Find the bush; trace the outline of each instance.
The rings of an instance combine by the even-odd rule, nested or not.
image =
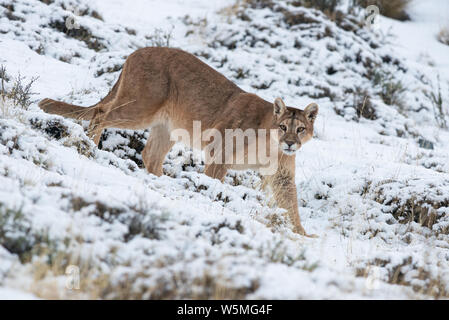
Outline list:
[[[146,35],[145,38],[149,41],[148,46],[157,47],[170,47],[170,41],[173,37],[173,33],[172,35],[173,30],[164,30],[160,28],[155,28],[153,34],[149,35]]]
[[[449,292],[447,288],[447,280],[442,276],[438,274],[433,274],[428,266],[420,265],[418,261],[411,256],[406,256],[394,259],[388,258],[390,257],[372,259],[368,264],[361,267],[356,268],[356,276],[361,277],[365,277],[374,281],[379,278],[391,284],[411,287],[416,293],[430,296],[435,299],[448,298],[449,296]],[[379,274],[376,277],[376,269],[379,270],[381,269],[387,271],[383,275]]]
[[[31,78],[31,80],[25,83],[25,78],[19,74],[13,81],[12,85],[8,86],[7,85],[12,79],[7,75],[5,66],[0,66],[0,99],[7,99],[11,100],[15,106],[19,106],[23,108],[23,109],[27,109],[34,101],[31,100],[32,95],[36,94],[31,91],[33,83],[39,78],[35,77]]]
[[[378,88],[378,93],[386,105],[395,105],[401,108],[403,107],[403,101],[402,99],[405,88],[400,80],[396,80],[393,74],[388,71],[381,70],[374,72],[372,80],[373,84]]]
[[[437,36],[438,41],[439,41],[444,44],[449,45],[449,26],[445,26],[447,27],[442,27]]]
[[[332,14],[336,11],[336,7],[340,4],[341,0],[302,0],[300,1],[296,1],[292,4],[295,5],[301,5],[305,7],[308,7],[317,9],[327,14]]]
[[[377,118],[376,111],[371,102],[371,97],[368,91],[357,86],[353,94],[353,106],[356,111],[358,118],[362,117],[371,120],[376,120]]]
[[[439,127],[444,129],[448,128],[448,125],[446,119],[447,115],[447,111],[445,109],[442,92],[441,89],[440,78],[438,75],[437,80],[437,87],[435,88],[432,86],[433,91],[429,92],[428,91],[424,91],[425,96],[429,99],[432,104],[434,112],[435,119]]]
[[[61,32],[65,34],[69,37],[76,39],[85,43],[88,48],[98,52],[106,48],[106,45],[102,41],[102,39],[93,34],[91,30],[82,26],[78,28],[68,29],[66,25],[66,20],[70,17],[68,16],[63,19],[59,20],[52,20],[47,26],[51,28]]]
[[[410,18],[406,11],[407,6],[410,2],[410,0],[353,0],[353,5],[357,5],[365,8],[370,5],[374,5],[378,6],[380,10],[380,14],[384,15],[384,16],[402,21],[410,20]]]
[[[16,254],[21,255],[31,250],[34,243],[33,237],[28,235],[30,228],[29,222],[25,220],[25,217],[20,209],[11,209],[6,207],[0,202],[0,245],[10,252]]]
[[[295,7],[300,7],[313,8],[321,11],[329,17],[330,19],[334,20],[338,10],[337,9],[338,5],[343,1],[339,0],[292,0],[287,2]],[[254,8],[268,8],[273,9],[276,3],[274,0],[245,0],[242,4]],[[239,5],[230,7],[234,10],[228,10],[229,13],[237,12],[238,6]]]

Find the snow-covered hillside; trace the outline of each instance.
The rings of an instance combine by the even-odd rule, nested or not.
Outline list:
[[[332,20],[319,10],[298,6],[298,1],[256,0],[239,1],[73,0],[0,0],[0,64],[7,68],[2,81],[9,93],[20,74],[23,84],[34,78],[32,104],[25,108],[10,98],[0,98],[0,298],[122,298],[126,299],[215,298],[307,299],[338,298],[449,298],[449,131],[443,126],[449,124],[449,47],[436,41],[437,24],[431,17],[449,15],[442,1],[411,2],[411,21],[401,22],[381,17],[376,28],[368,30],[364,24],[364,11],[343,5]],[[127,56],[139,47],[164,45],[182,48],[203,60],[243,88],[271,102],[280,95],[288,105],[302,108],[314,100],[320,107],[313,138],[296,155],[296,175],[300,215],[306,231],[320,235],[316,240],[295,235],[282,213],[261,189],[259,176],[252,172],[229,172],[224,184],[203,174],[202,156],[177,143],[164,163],[165,176],[157,177],[144,172],[140,152],[151,131],[107,130],[98,149],[84,132],[89,124],[43,113],[35,102],[46,96],[89,107],[106,95],[120,74],[120,69]],[[73,266],[79,269],[79,289],[70,289]],[[66,19],[71,17],[80,27],[67,30]],[[440,113],[434,99],[440,94],[444,104]]]

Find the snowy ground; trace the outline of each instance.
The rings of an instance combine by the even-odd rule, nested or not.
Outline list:
[[[313,299],[448,298],[449,290],[449,132],[438,127],[429,95],[436,92],[439,80],[447,114],[449,106],[449,47],[436,41],[436,33],[449,14],[445,1],[413,1],[410,10],[412,21],[400,22],[382,17],[375,32],[360,26],[361,12],[335,23],[318,11],[276,2],[271,9],[229,7],[236,1],[133,0],[89,1],[57,0],[49,5],[40,1],[0,0],[0,60],[11,79],[20,74],[28,79],[39,76],[32,89],[38,94],[33,99],[49,97],[88,106],[102,98],[117,78],[121,64],[136,48],[163,43],[171,32],[170,44],[195,54],[244,88],[270,101],[279,95],[290,105],[302,108],[313,100],[320,105],[315,137],[297,153],[297,183],[301,218],[306,231],[320,235],[318,239],[303,238],[291,232],[279,209],[272,206],[257,185],[258,177],[251,173],[232,173],[223,184],[202,174],[200,157],[177,144],[164,165],[167,176],[158,178],[148,174],[140,166],[139,146],[146,141],[149,133],[109,130],[99,151],[84,133],[85,124],[42,113],[34,102],[26,111],[1,100],[0,133],[0,298],[218,298]],[[76,18],[86,33],[64,35],[58,23],[67,18],[69,5],[80,8],[84,15]],[[67,289],[69,264],[80,268],[80,289]]]

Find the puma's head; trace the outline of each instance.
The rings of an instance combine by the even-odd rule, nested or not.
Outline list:
[[[293,155],[305,143],[312,138],[313,134],[314,121],[315,121],[318,111],[318,105],[314,103],[309,104],[304,110],[294,109],[296,108],[286,107],[281,98],[276,98],[274,102],[274,124],[279,131],[279,147],[284,154]]]

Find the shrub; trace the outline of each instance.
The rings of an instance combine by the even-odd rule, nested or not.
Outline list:
[[[370,5],[374,5],[378,6],[381,14],[387,17],[403,21],[409,20],[410,18],[406,11],[407,6],[410,2],[410,0],[353,0],[353,5],[357,5],[365,8]]]
[[[170,41],[173,37],[172,30],[166,31],[160,28],[156,28],[153,33],[153,34],[144,36],[148,41],[149,39],[149,46],[156,47],[170,47]]]
[[[141,154],[144,148],[148,138],[149,132],[148,130],[137,131],[114,129],[108,129],[103,131],[101,139],[100,138],[99,149],[100,149],[114,153],[121,158],[125,159],[129,159],[136,163],[142,169],[144,166]]]
[[[7,99],[11,100],[15,106],[19,106],[23,108],[23,109],[27,109],[34,101],[31,100],[31,98],[35,93],[32,92],[32,86],[39,77],[34,77],[29,81],[25,83],[25,77],[23,77],[19,74],[13,81],[12,85],[8,86],[6,85],[11,82],[11,78],[7,75],[5,66],[0,66],[0,99],[4,100]]]
[[[400,80],[396,80],[393,74],[388,71],[381,70],[374,72],[372,80],[373,84],[378,88],[378,93],[386,105],[395,105],[402,108],[403,104],[402,96],[405,90],[404,86]]]
[[[76,39],[85,43],[88,48],[98,52],[106,48],[105,44],[102,43],[101,39],[93,34],[91,30],[80,25],[79,28],[68,29],[66,25],[66,20],[70,17],[66,17],[61,20],[53,20],[48,24],[48,28],[49,27],[65,34],[69,37]]]
[[[435,299],[448,298],[449,296],[449,292],[447,288],[447,279],[443,276],[439,274],[432,274],[429,267],[424,265],[420,265],[413,257],[409,256],[395,259],[388,258],[390,257],[373,259],[367,263],[369,264],[356,268],[356,277],[365,277],[373,281],[382,280],[394,285],[398,285],[411,287],[417,294],[421,294],[429,296]],[[385,273],[376,275],[376,269],[386,271]]]
[[[305,7],[309,7],[317,9],[323,12],[328,15],[333,14],[336,10],[336,9],[339,3],[340,5],[340,0],[303,0],[299,1],[295,1],[294,0],[293,5],[297,5],[295,6],[301,5]]]
[[[431,101],[434,111],[434,113],[435,119],[439,127],[444,129],[448,127],[446,119],[446,112],[444,107],[444,103],[441,91],[440,78],[438,75],[437,80],[438,84],[436,90],[434,87],[432,92],[430,92],[424,91],[425,96]]]
[[[321,11],[328,16],[331,20],[336,20],[338,15],[342,15],[342,12],[337,9],[338,5],[343,1],[340,0],[291,0],[285,2],[295,7],[300,7],[313,8]],[[239,1],[234,5],[222,11],[228,16],[232,14],[237,15],[240,5],[247,6],[254,8],[268,8],[272,9],[276,6],[276,1],[272,0],[244,0],[241,2]],[[284,11],[284,14],[292,14],[291,12],[278,8],[276,10]],[[315,22],[314,20],[309,22]]]
[[[395,220],[391,223],[397,222],[404,224],[409,224],[413,222],[427,228],[435,234],[448,234],[449,230],[448,218],[444,213],[449,206],[449,199],[446,197],[432,197],[427,195],[423,195],[413,190],[411,186],[406,183],[393,181],[385,181],[376,186],[371,189],[374,195],[374,200],[384,206],[383,212],[389,212]],[[395,195],[392,190],[401,190],[405,190]],[[429,187],[439,190],[435,185],[430,184]]]
[[[439,41],[444,44],[449,45],[449,26],[445,26],[447,27],[442,27],[437,36],[438,41]]]
[[[373,106],[372,104],[370,95],[367,90],[361,88],[357,86],[354,92],[353,93],[353,106],[356,111],[358,118],[363,117],[370,120],[374,120],[377,119],[376,111]]]
[[[20,257],[23,254],[30,251],[34,243],[34,238],[29,235],[30,227],[29,221],[26,220],[25,217],[20,209],[14,209],[8,208],[3,204],[0,203],[0,245],[10,252],[16,254]]]

